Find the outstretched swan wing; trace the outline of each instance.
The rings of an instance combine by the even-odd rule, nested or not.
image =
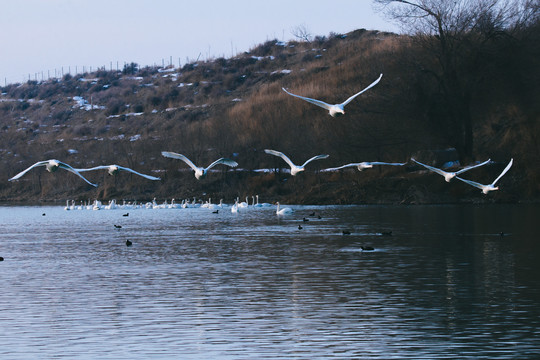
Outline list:
[[[334,171],[349,167],[356,167],[362,163],[351,163],[339,167],[329,168],[322,170],[323,172],[328,171]]]
[[[315,105],[319,106],[327,110],[330,110],[332,106],[329,104],[325,102],[319,100],[301,96],[291,93],[284,88],[281,89],[290,95],[301,99],[311,103]]]
[[[140,173],[132,169],[126,167],[118,166],[117,164],[118,169],[125,171],[127,171],[135,174],[148,179],[151,180],[160,180],[160,178]]]
[[[15,180],[20,178],[21,177],[29,171],[34,168],[38,166],[42,166],[47,164],[50,161],[41,161],[34,164],[21,172],[9,179],[9,181]]]
[[[495,179],[491,185],[493,185],[494,186],[497,181],[509,170],[513,163],[513,158],[512,158],[509,163],[499,176]]]
[[[407,163],[396,163],[378,162],[368,162],[365,164],[372,165],[385,165],[398,166],[402,166],[406,164]]]
[[[329,157],[329,155],[325,154],[321,155],[318,155],[311,158],[306,161],[301,167],[305,167],[309,162],[320,159],[324,159]]]
[[[206,169],[207,170],[208,170],[216,165],[221,164],[227,165],[231,167],[235,167],[239,165],[238,164],[237,162],[227,158],[220,158],[209,165]]]
[[[286,155],[281,152],[269,149],[265,149],[264,151],[268,154],[269,154],[280,157],[292,168],[296,167],[296,166]]]
[[[73,169],[76,170],[78,172],[95,171],[94,170],[108,169],[110,167],[106,165],[101,165],[103,166],[98,166],[90,168],[80,169]]]
[[[478,188],[483,190],[486,186],[476,182],[469,180],[461,178],[457,176],[456,177],[457,179],[462,181],[470,185]]]
[[[427,165],[417,161],[416,160],[411,158],[412,161],[426,168],[443,176],[444,176],[448,173],[438,168]]]
[[[188,165],[194,170],[197,171],[198,169],[198,167],[190,160],[185,156],[181,154],[172,152],[162,151],[162,156],[170,158],[179,159],[183,161]]]
[[[59,167],[71,172],[75,174],[89,184],[95,187],[99,186],[98,185],[90,182],[84,177],[75,169],[69,165],[65,163],[61,162],[59,162]]]
[[[491,160],[492,159],[488,159],[487,161],[482,162],[482,163],[467,167],[464,168],[456,172],[456,175],[465,172],[474,168],[482,166],[488,164]]]
[[[346,105],[350,102],[356,97],[374,86],[380,81],[383,75],[384,74],[380,74],[379,78],[372,83],[367,87],[361,91],[353,95],[346,100],[341,105],[345,106]]]

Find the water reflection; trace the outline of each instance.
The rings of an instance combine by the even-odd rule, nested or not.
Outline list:
[[[538,352],[540,312],[536,304],[540,298],[538,247],[532,227],[539,213],[537,206],[440,206],[384,207],[355,206],[351,207],[295,207],[296,215],[278,218],[272,209],[255,209],[234,214],[224,211],[214,215],[209,209],[143,210],[130,212],[130,217],[122,217],[122,211],[65,211],[60,208],[0,208],[3,232],[0,236],[0,255],[7,259],[1,264],[0,325],[10,331],[0,338],[0,356],[7,358],[52,357],[83,358],[229,358],[233,359],[276,358],[312,359],[317,358],[459,358],[463,359],[531,357]],[[373,246],[376,251],[361,251],[363,245]],[[308,216],[315,209],[322,219]],[[351,235],[343,235],[342,229],[350,229]],[[124,246],[128,238],[134,246]]]

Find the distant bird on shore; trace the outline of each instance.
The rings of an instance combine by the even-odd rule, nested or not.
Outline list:
[[[53,173],[57,171],[60,168],[64,169],[75,174],[81,178],[86,182],[92,186],[97,187],[97,184],[92,183],[85,178],[75,169],[69,165],[58,160],[52,159],[38,162],[21,172],[8,180],[10,181],[17,180],[29,171],[34,168],[40,166],[45,166],[48,172]]]
[[[376,85],[380,80],[384,74],[380,74],[379,78],[372,83],[367,87],[361,91],[353,95],[343,102],[339,104],[329,104],[320,100],[310,98],[294,94],[288,91],[284,88],[282,88],[283,91],[290,95],[301,99],[328,110],[330,115],[334,117],[345,114],[344,107],[359,95]]]
[[[143,174],[126,167],[124,167],[117,165],[102,165],[104,166],[99,166],[90,168],[82,169],[75,169],[76,171],[81,172],[92,171],[96,170],[107,169],[109,174],[112,175],[117,175],[119,171],[125,171],[130,172],[148,179],[151,180],[160,180],[160,178],[148,175]]]
[[[294,176],[299,172],[304,171],[307,164],[312,161],[329,157],[330,156],[325,154],[323,155],[318,155],[313,157],[308,160],[303,164],[300,166],[295,165],[286,155],[281,152],[273,150],[267,149],[264,151],[268,154],[274,155],[280,157],[290,166],[291,170],[291,175]]]
[[[195,178],[200,179],[206,177],[208,170],[215,166],[219,164],[223,164],[232,167],[238,166],[237,162],[230,159],[225,158],[221,158],[215,161],[206,168],[196,166],[194,163],[185,156],[181,154],[170,152],[162,151],[162,156],[170,158],[179,159],[183,161],[192,168],[195,172]]]
[[[357,167],[358,170],[361,171],[368,168],[372,168],[375,165],[385,165],[398,166],[402,166],[406,164],[407,163],[396,163],[376,162],[362,162],[358,163],[352,163],[341,166],[340,167],[330,168],[321,170],[325,172],[330,171],[336,171],[344,168],[351,167]]]
[[[427,165],[417,161],[415,159],[411,158],[412,161],[444,177],[446,182],[450,182],[453,178],[460,174],[472,169],[475,168],[488,164],[491,160],[489,159],[479,164],[474,165],[467,167],[464,168],[456,172],[447,172],[438,168]]]
[[[490,191],[494,191],[500,189],[497,187],[495,187],[495,185],[500,178],[510,169],[513,163],[513,157],[508,164],[498,177],[494,180],[491,184],[485,185],[469,180],[463,179],[459,177],[456,177],[457,179],[462,181],[470,185],[478,188],[482,190],[483,194],[487,194]]]

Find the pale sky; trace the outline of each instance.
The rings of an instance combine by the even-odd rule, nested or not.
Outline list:
[[[61,69],[82,72],[84,65],[87,71],[103,66],[116,68],[117,61],[122,69],[124,62],[135,62],[142,66],[155,64],[160,65],[164,59],[166,66],[172,59],[174,66],[183,65],[189,60],[231,56],[250,49],[268,40],[277,39],[285,41],[293,39],[292,30],[302,25],[313,35],[327,36],[331,33],[346,33],[360,28],[398,32],[397,26],[385,20],[382,14],[374,12],[372,0],[336,0],[330,1],[308,0],[228,0],[48,0],[0,0],[2,18],[0,36],[0,84],[28,81],[29,73],[31,79],[41,80],[42,72],[46,80],[48,75],[60,74]]]

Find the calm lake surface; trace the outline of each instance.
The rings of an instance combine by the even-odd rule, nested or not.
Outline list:
[[[540,237],[537,230],[540,216],[539,205],[457,205],[453,206],[291,206],[296,213],[277,218],[274,207],[245,209],[234,215],[227,207],[215,214],[209,209],[66,210],[62,207],[0,207],[0,272],[0,359],[172,359],[355,359],[497,359],[536,358],[540,352]],[[362,251],[360,246],[373,246],[375,251]]]

